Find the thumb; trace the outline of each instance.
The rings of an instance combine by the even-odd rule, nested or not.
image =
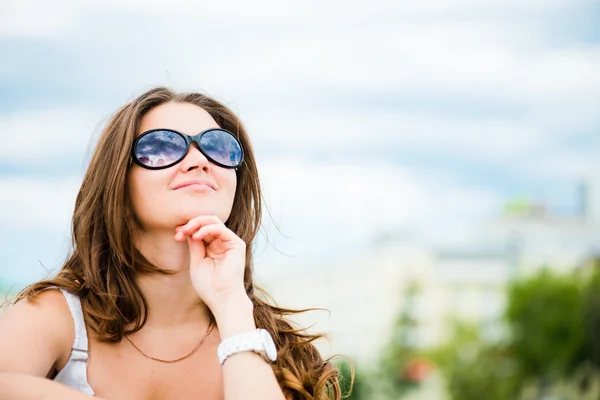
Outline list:
[[[195,266],[199,265],[201,261],[205,258],[206,254],[206,248],[203,240],[197,240],[193,239],[188,235],[187,239],[190,255],[190,265]]]

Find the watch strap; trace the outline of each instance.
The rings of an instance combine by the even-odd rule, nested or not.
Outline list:
[[[256,330],[249,332],[232,336],[225,339],[219,344],[217,351],[220,364],[222,366],[228,357],[241,352],[253,351],[257,353],[266,359],[265,355],[266,351],[265,347],[261,339],[261,329],[256,329]]]

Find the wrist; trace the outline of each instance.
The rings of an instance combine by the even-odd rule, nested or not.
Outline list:
[[[253,305],[250,299],[245,295],[234,298],[231,298],[226,301],[220,303],[213,311],[217,326],[221,340],[231,336],[252,331],[256,329],[256,325],[254,319]]]

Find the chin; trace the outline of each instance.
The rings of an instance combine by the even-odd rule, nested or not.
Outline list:
[[[223,216],[224,217],[228,216],[228,214],[224,213],[223,210],[215,210],[217,209],[202,207],[204,208],[194,208],[181,211],[178,216],[177,220],[182,224],[186,223],[193,218],[203,215],[215,215],[221,219],[224,222]]]

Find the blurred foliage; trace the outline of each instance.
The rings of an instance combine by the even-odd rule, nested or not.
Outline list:
[[[407,378],[406,367],[416,360],[432,360],[443,376],[448,397],[458,400],[501,400],[561,398],[566,399],[600,399],[600,282],[600,259],[569,274],[558,274],[544,268],[533,276],[523,277],[508,284],[506,289],[507,301],[504,318],[497,322],[503,333],[494,340],[483,334],[482,326],[472,323],[451,321],[449,340],[437,349],[420,350],[411,337],[416,331],[417,323],[411,299],[418,294],[418,285],[409,286],[405,294],[406,300],[392,331],[392,338],[382,357],[380,378],[388,382],[393,391],[391,398],[399,398],[413,387],[418,387],[420,382]]]
[[[523,380],[533,380],[538,384],[542,397],[550,385],[563,377],[570,377],[584,362],[585,336],[583,318],[583,286],[577,275],[557,275],[543,269],[540,273],[530,278],[514,282],[508,288],[508,303],[506,311],[506,320],[511,334],[510,347],[517,362]]]
[[[526,198],[516,198],[506,203],[504,210],[504,214],[507,216],[529,216],[542,215],[546,214],[547,210],[542,204],[536,203],[530,199]]]
[[[430,352],[432,360],[433,359],[445,378],[449,396],[453,399],[470,400],[502,400],[514,398],[518,392],[521,381],[515,361],[508,350],[506,344],[493,343],[487,343],[482,337],[480,328],[476,325],[453,320],[451,338],[445,345]]]
[[[380,378],[388,383],[389,389],[395,395],[401,395],[419,387],[419,379],[407,373],[411,365],[422,360],[422,356],[421,351],[417,349],[415,341],[417,321],[415,317],[415,299],[419,295],[420,291],[419,285],[415,282],[410,282],[407,286],[404,292],[404,300],[402,308],[393,326],[390,341],[384,349],[379,372]]]
[[[589,265],[592,272],[588,278],[588,283],[583,291],[582,300],[582,309],[584,325],[585,345],[583,352],[584,355],[587,355],[587,359],[593,368],[600,370],[600,259],[596,259]]]

